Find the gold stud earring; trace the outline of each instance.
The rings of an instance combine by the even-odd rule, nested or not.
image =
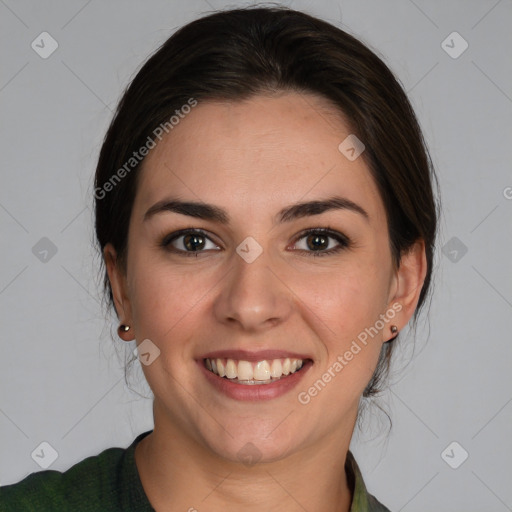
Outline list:
[[[398,330],[397,326],[395,325],[391,325],[390,328],[391,332],[394,336],[385,342],[386,343],[388,343],[394,341],[397,336]]]
[[[123,324],[121,324],[118,328],[118,334],[121,338],[121,334],[124,333],[128,332],[130,330],[130,326]]]

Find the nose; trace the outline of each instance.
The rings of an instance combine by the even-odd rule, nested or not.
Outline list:
[[[273,265],[271,259],[264,250],[254,261],[246,260],[237,253],[233,254],[232,267],[220,284],[220,290],[214,305],[214,314],[218,321],[231,327],[235,327],[241,331],[248,332],[260,332],[284,322],[292,310],[292,293],[285,283],[279,271],[278,264]]]

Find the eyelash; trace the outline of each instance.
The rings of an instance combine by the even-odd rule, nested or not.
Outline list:
[[[334,239],[340,244],[336,247],[328,250],[314,251],[299,250],[308,256],[317,257],[322,257],[336,254],[344,249],[350,248],[352,244],[349,238],[342,234],[332,230],[329,228],[311,228],[304,231],[296,238],[294,245],[300,240],[312,234],[322,235]],[[181,237],[190,234],[203,236],[211,241],[210,237],[203,230],[197,229],[184,229],[168,235],[163,238],[159,245],[164,249],[186,257],[198,256],[200,252],[207,252],[205,251],[186,251],[179,249],[169,247],[172,242]]]

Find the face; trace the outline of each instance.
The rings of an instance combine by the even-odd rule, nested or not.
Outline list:
[[[209,453],[235,461],[247,455],[271,461],[351,436],[361,394],[373,374],[383,342],[391,338],[390,325],[403,327],[414,310],[424,274],[423,253],[405,260],[400,270],[393,268],[384,206],[363,157],[350,160],[337,148],[351,130],[320,97],[288,93],[273,97],[258,96],[240,103],[201,102],[146,156],[130,220],[126,274],[109,264],[109,273],[121,322],[129,324],[138,344],[148,339],[151,364],[141,365],[154,395],[155,426],[192,441]],[[112,248],[107,246],[106,255],[116,256]],[[315,206],[297,206],[308,202],[320,202]]]

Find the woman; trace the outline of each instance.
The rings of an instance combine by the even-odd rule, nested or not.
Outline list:
[[[105,264],[105,292],[120,318],[119,335],[125,341],[135,340],[146,379],[153,392],[154,430],[139,435],[128,449],[113,448],[80,462],[64,473],[46,470],[0,489],[0,510],[125,510],[150,511],[287,510],[386,511],[386,507],[369,494],[349,447],[362,399],[380,392],[399,331],[418,314],[429,292],[438,213],[433,188],[437,181],[416,118],[402,88],[382,61],[354,37],[319,19],[286,8],[251,8],[219,12],[190,23],[175,33],[145,64],[123,96],[103,144],[95,177],[96,233]]]

